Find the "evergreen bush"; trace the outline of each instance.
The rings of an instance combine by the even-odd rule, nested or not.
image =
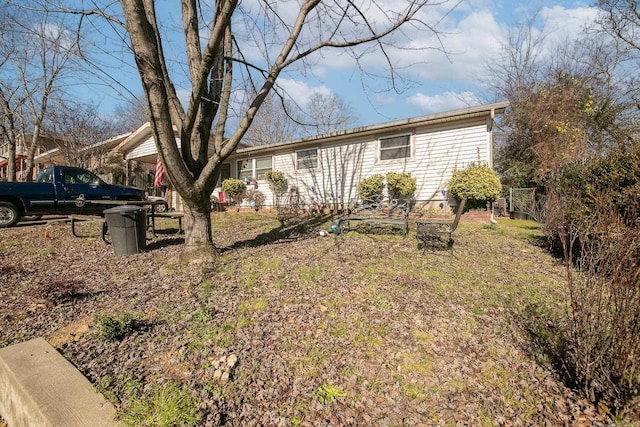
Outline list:
[[[242,200],[238,198],[245,192],[246,188],[245,184],[242,180],[231,178],[224,180],[221,185],[222,191],[224,191],[227,195],[229,197],[237,203],[238,203]]]
[[[386,181],[387,189],[390,198],[403,199],[413,198],[417,189],[416,178],[413,178],[410,173],[406,173],[388,172],[386,175]]]
[[[281,194],[286,191],[287,187],[287,183],[283,172],[275,171],[267,171],[265,174],[265,178],[267,182],[269,187],[274,194]]]
[[[494,201],[500,197],[502,187],[498,176],[488,165],[472,163],[464,169],[454,171],[448,185],[448,193],[453,197],[459,200],[465,198],[471,201],[480,202],[489,202]]]
[[[267,171],[265,174],[265,178],[271,191],[272,191],[274,197],[274,201],[276,208],[280,207],[282,203],[283,198],[288,186],[285,176],[283,172],[275,171]]]
[[[359,197],[364,199],[369,198],[373,198],[381,196],[384,188],[384,176],[380,174],[374,174],[364,179],[359,183],[358,188],[358,193]]]

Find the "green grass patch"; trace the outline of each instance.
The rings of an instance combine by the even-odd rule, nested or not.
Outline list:
[[[156,389],[150,399],[142,398],[137,387],[127,395],[123,405],[123,409],[120,413],[120,420],[129,426],[197,426],[202,422],[197,413],[197,406],[189,391],[178,387],[171,382]]]
[[[334,385],[329,382],[325,382],[314,391],[314,396],[318,401],[324,405],[330,403],[339,398],[347,397],[347,393],[340,388]]]
[[[267,306],[267,302],[262,298],[257,299],[245,301],[241,302],[238,308],[238,312],[242,314],[246,314],[255,312],[264,311]]]

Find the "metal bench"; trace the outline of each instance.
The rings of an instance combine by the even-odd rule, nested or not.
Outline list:
[[[458,204],[455,216],[453,219],[429,219],[416,221],[416,237],[422,244],[424,249],[435,244],[435,243],[442,242],[443,237],[446,238],[445,242],[448,248],[452,250],[454,242],[452,235],[457,227],[463,212],[467,199],[462,199]]]
[[[338,228],[340,232],[351,229],[351,222],[364,222],[369,224],[399,226],[403,231],[403,237],[407,236],[409,225],[409,219],[410,205],[405,201],[394,199],[383,200],[382,196],[377,197],[368,198],[351,202],[347,211],[347,215],[340,217],[338,221]]]

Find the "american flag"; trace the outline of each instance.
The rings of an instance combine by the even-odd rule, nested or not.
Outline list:
[[[154,188],[162,186],[162,184],[164,180],[165,174],[165,170],[162,163],[160,158],[158,157],[157,159],[156,166],[154,182]]]

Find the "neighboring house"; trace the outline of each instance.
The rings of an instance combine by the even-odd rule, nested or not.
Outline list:
[[[94,171],[102,166],[107,162],[107,158],[115,147],[132,134],[132,131],[95,144],[76,147],[57,146],[47,151],[42,152],[34,157],[34,162],[39,170],[53,164],[79,166]]]
[[[34,158],[34,178],[40,170],[54,164],[61,165],[69,165],[82,167],[92,170],[96,170],[106,162],[107,156],[115,146],[132,133],[127,133],[96,144],[88,145],[80,143],[71,143],[62,138],[57,138],[41,136]],[[25,181],[26,167],[26,162],[28,146],[19,138],[16,149],[16,161],[17,181]],[[9,143],[5,143],[0,146],[0,179],[7,179],[8,161],[7,157],[9,147]],[[29,141],[32,136],[26,136]]]
[[[495,116],[503,113],[508,102],[495,103],[331,133],[327,135],[253,147],[239,147],[223,164],[222,176],[213,194],[219,196],[221,180],[231,177],[241,179],[248,183],[248,188],[260,190],[266,197],[266,205],[273,205],[274,198],[264,178],[264,173],[271,170],[284,172],[290,190],[295,187],[307,203],[320,203],[329,204],[345,202],[357,197],[357,187],[361,180],[374,174],[385,174],[390,171],[408,173],[417,179],[416,204],[434,207],[443,206],[447,199],[444,191],[454,170],[479,162],[493,166],[493,125]],[[158,155],[148,123],[136,131],[115,149],[128,161],[140,161],[154,167]],[[179,209],[181,203],[177,201],[172,205]]]
[[[16,180],[21,181],[26,181],[26,168],[28,149],[28,145],[31,143],[32,135],[18,135],[16,143],[15,157],[16,163]],[[34,175],[39,170],[38,163],[35,159],[42,153],[57,148],[62,141],[61,139],[47,136],[40,136],[34,159]],[[8,177],[8,164],[9,142],[3,140],[0,144],[0,180],[6,180]]]

